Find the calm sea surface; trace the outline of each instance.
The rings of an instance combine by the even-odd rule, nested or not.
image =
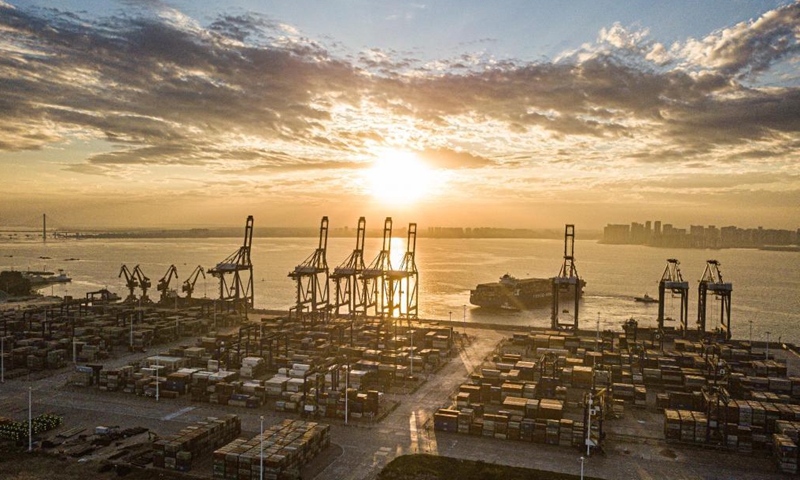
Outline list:
[[[766,339],[766,332],[771,331],[771,338],[800,343],[800,254],[793,252],[773,252],[744,249],[712,250],[665,249],[637,246],[613,246],[578,240],[574,251],[579,273],[588,282],[581,312],[582,325],[591,329],[599,317],[602,328],[618,329],[627,318],[634,317],[643,325],[656,324],[657,306],[635,303],[632,298],[647,293],[657,297],[659,280],[668,258],[680,259],[683,276],[690,284],[690,323],[694,322],[697,312],[697,282],[708,258],[720,260],[724,281],[733,283],[732,322],[735,337],[748,339],[751,319],[754,339]],[[559,240],[508,239],[438,239],[420,238],[417,247],[417,262],[420,273],[420,316],[426,318],[459,320],[538,326],[549,326],[549,308],[518,312],[490,312],[469,305],[469,289],[480,283],[497,281],[505,272],[518,277],[551,277],[559,271],[564,244]],[[240,239],[224,239],[51,241],[47,243],[0,243],[0,269],[64,269],[73,279],[73,283],[48,287],[44,292],[59,295],[83,296],[87,291],[105,287],[125,296],[124,282],[117,276],[123,263],[132,268],[138,263],[153,282],[153,297],[159,296],[154,288],[171,263],[177,266],[181,283],[196,266],[211,267],[238,248]],[[314,238],[255,238],[252,254],[255,270],[255,304],[261,308],[286,309],[294,302],[294,285],[286,274],[315,250],[318,240]],[[355,239],[331,238],[328,247],[328,263],[331,270],[345,259],[355,246]],[[201,277],[195,288],[195,297],[212,296],[218,290],[211,276],[205,282]],[[372,238],[366,241],[365,259],[368,264],[380,249],[380,240]],[[393,239],[393,265],[398,265],[405,247],[403,239]],[[678,303],[676,298],[667,307],[668,316],[679,316]],[[718,323],[718,303],[712,300],[708,315]]]

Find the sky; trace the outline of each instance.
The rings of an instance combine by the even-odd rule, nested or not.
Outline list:
[[[691,224],[798,229],[800,219],[800,3],[784,1],[419,1],[371,0],[173,1],[0,1],[0,226],[35,225],[45,212],[57,228],[238,226],[251,213],[259,226],[313,226],[326,214],[334,227],[355,225],[360,215],[377,225],[384,216],[428,226],[556,228],[568,222],[587,229],[651,219],[682,226]]]

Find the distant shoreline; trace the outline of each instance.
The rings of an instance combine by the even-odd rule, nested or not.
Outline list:
[[[193,229],[177,230],[158,230],[154,229],[107,231],[55,232],[47,240],[125,239],[232,238],[241,238],[244,230],[239,227],[224,228]],[[419,229],[418,238],[471,239],[563,239],[563,230],[541,229],[537,230],[527,229],[487,228],[449,229],[439,230],[435,229]],[[267,227],[254,229],[254,238],[317,238],[319,234],[318,228],[298,228]],[[30,231],[0,231],[0,241],[32,241],[41,240],[41,233]],[[356,228],[333,228],[328,233],[329,238],[353,238],[356,234]],[[579,240],[600,240],[601,231],[579,232]],[[367,229],[366,236],[370,238],[380,238],[384,232],[380,229]],[[393,237],[403,237],[407,235],[407,227],[398,227],[393,230]]]

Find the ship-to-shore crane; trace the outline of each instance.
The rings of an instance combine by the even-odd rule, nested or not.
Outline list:
[[[329,289],[328,285],[329,273],[327,262],[328,216],[323,216],[320,224],[318,248],[288,275],[296,282],[296,303],[292,310],[303,320],[308,316],[311,320],[312,326],[319,316],[325,314],[328,308],[329,298]]]
[[[702,332],[706,332],[706,328],[713,325],[707,325],[707,295],[709,291],[720,301],[720,315],[718,328],[724,336],[725,340],[730,340],[731,336],[731,304],[732,284],[723,282],[722,274],[719,268],[721,264],[716,260],[708,260],[704,271],[699,282],[698,291],[698,329]]]
[[[207,272],[219,280],[219,298],[222,302],[222,306],[231,305],[236,312],[241,308],[253,307],[254,301],[253,270],[251,259],[251,251],[253,232],[253,216],[247,216],[243,245],[236,251]],[[248,274],[246,280],[242,278],[244,273]],[[232,277],[231,281],[226,280],[228,276]]]
[[[674,295],[678,296],[680,300],[680,325],[683,335],[686,335],[688,318],[689,290],[689,283],[683,280],[679,266],[680,262],[676,259],[668,259],[666,266],[659,283],[658,316],[658,327],[660,331],[664,331],[665,314],[666,292],[669,291]]]
[[[330,277],[334,285],[334,298],[329,307],[336,317],[345,313],[350,316],[366,315],[365,296],[359,282],[359,277],[365,268],[365,262],[363,257],[365,238],[365,217],[359,217],[358,224],[355,249],[333,272]]]
[[[417,231],[417,223],[410,223],[408,228],[406,250],[399,268],[390,270],[387,274],[388,281],[390,282],[388,290],[392,292],[391,299],[392,310],[390,314],[399,318],[414,319],[418,318],[418,270],[415,261],[415,255]],[[399,302],[396,306],[395,301]]]
[[[387,279],[387,274],[392,270],[391,259],[392,217],[386,217],[384,225],[382,249],[375,258],[363,271],[361,276],[363,293],[367,296],[366,303],[367,308],[374,307],[375,315],[382,318],[391,317],[394,310],[394,300]]]
[[[556,329],[565,329],[578,330],[579,326],[579,302],[583,287],[582,282],[578,274],[574,259],[575,226],[571,224],[565,225],[563,262],[559,274],[551,279],[552,285],[552,295],[551,328]],[[560,314],[564,313],[568,315],[568,310],[560,312],[560,294],[574,293],[574,308],[571,322],[564,322],[560,320]]]

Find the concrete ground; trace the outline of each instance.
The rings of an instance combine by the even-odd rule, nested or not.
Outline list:
[[[438,407],[448,405],[451,394],[509,332],[481,329],[467,329],[471,343],[411,395],[388,395],[389,399],[400,401],[400,405],[383,420],[375,425],[346,426],[340,423],[331,426],[332,446],[303,470],[303,479],[372,479],[390,461],[400,455],[424,452],[474,460],[579,474],[581,453],[577,449],[438,432],[432,430],[432,415]],[[61,373],[40,379],[17,379],[0,385],[0,415],[22,420],[26,416],[28,389],[32,390],[34,415],[46,412],[58,413],[65,417],[64,429],[83,427],[93,430],[96,425],[143,426],[164,436],[206,417],[234,413],[242,418],[243,436],[253,436],[259,431],[259,415],[264,415],[267,424],[276,423],[289,415],[275,412],[190,402],[184,399],[158,401],[129,394],[104,392],[65,386],[69,373]],[[609,479],[755,479],[784,478],[771,458],[762,455],[750,456],[667,444],[662,438],[662,416],[655,412],[627,408],[624,420],[607,422],[609,437],[605,454],[586,459],[586,475]],[[143,357],[142,353],[132,353],[111,361],[110,365],[123,365]],[[195,470],[193,474],[212,473]]]

